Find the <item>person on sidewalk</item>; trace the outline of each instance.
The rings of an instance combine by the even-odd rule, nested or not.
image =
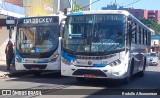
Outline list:
[[[12,62],[12,61],[14,58],[14,54],[13,45],[11,41],[8,41],[8,45],[7,43],[5,51],[6,55],[6,58],[7,70],[10,71],[10,66]]]

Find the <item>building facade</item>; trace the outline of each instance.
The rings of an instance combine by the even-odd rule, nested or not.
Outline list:
[[[102,7],[102,10],[117,10],[118,8],[118,6],[116,2],[115,3],[108,5],[106,6],[108,7]]]
[[[53,5],[54,3],[53,8],[53,13],[55,14],[59,12],[59,11],[63,12],[65,10],[63,9],[70,8],[71,8],[70,1],[68,0],[53,0]]]
[[[110,5],[107,5],[107,7],[102,7],[102,10],[118,10],[116,9],[121,10],[127,10],[128,11],[137,18],[140,19],[140,18],[151,19],[156,19],[158,24],[160,24],[160,10],[151,10],[139,9],[129,8],[125,8],[122,6],[118,8],[117,5],[117,3],[114,3]]]
[[[127,11],[128,11],[136,17],[139,18],[152,19],[156,19],[158,24],[160,24],[160,10],[151,10],[137,9],[127,9]]]
[[[23,4],[25,8],[25,12],[26,16],[40,16],[53,14],[53,7],[54,3],[53,0],[23,0]]]
[[[4,0],[2,1],[7,2],[14,5],[18,6],[23,7],[23,0]]]
[[[12,39],[9,39],[9,30],[7,30],[5,19],[8,17],[6,16],[12,16],[16,18],[21,17],[25,17],[25,10],[22,5],[23,1],[22,3],[23,0],[0,0],[0,60],[5,60],[5,51],[6,45],[8,42],[8,40],[12,40],[14,42],[15,37],[15,33],[16,27],[15,27],[13,31],[12,29]]]
[[[91,5],[89,4],[91,4],[91,0],[69,0],[69,1],[71,5],[71,10],[73,6],[73,5],[75,2],[83,6],[83,10],[86,11],[91,9]]]

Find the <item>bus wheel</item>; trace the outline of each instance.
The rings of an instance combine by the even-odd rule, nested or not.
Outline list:
[[[76,77],[76,80],[79,81],[84,81],[86,79],[81,77]]]
[[[41,72],[37,71],[33,71],[32,74],[37,77],[38,76],[42,75],[41,74]]]
[[[144,76],[144,72],[146,67],[146,60],[145,58],[144,63],[142,71],[139,72],[139,76],[142,77]]]
[[[134,68],[134,60],[132,60],[129,70],[129,75],[125,78],[124,79],[124,83],[127,84],[130,82],[133,74]]]

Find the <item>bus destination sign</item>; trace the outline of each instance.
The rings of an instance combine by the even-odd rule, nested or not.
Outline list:
[[[58,17],[33,17],[31,18],[26,18],[22,19],[24,18],[20,19],[19,20],[19,24],[37,24],[50,23],[58,23]]]

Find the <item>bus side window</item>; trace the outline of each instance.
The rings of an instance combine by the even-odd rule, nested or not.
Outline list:
[[[146,39],[146,42],[145,40],[146,45],[148,45],[147,41],[148,43],[148,34],[147,30],[145,31],[146,37],[145,35]]]
[[[137,45],[139,42],[139,27],[140,26],[136,25],[136,34],[137,40],[136,38]]]
[[[139,33],[138,31],[139,40],[139,44],[141,44],[141,35],[142,31],[141,33],[141,27],[139,25],[139,31],[138,29]]]
[[[151,34],[150,36],[151,32],[146,33],[148,34],[148,42],[147,40],[149,47],[151,44]]]
[[[144,30],[144,45],[146,45],[146,30]]]
[[[141,44],[144,45],[144,30],[145,29],[141,28]]]
[[[137,36],[136,32],[137,34],[136,29],[136,23],[133,22],[132,25],[132,41],[133,43],[137,43],[137,37],[136,34]]]

